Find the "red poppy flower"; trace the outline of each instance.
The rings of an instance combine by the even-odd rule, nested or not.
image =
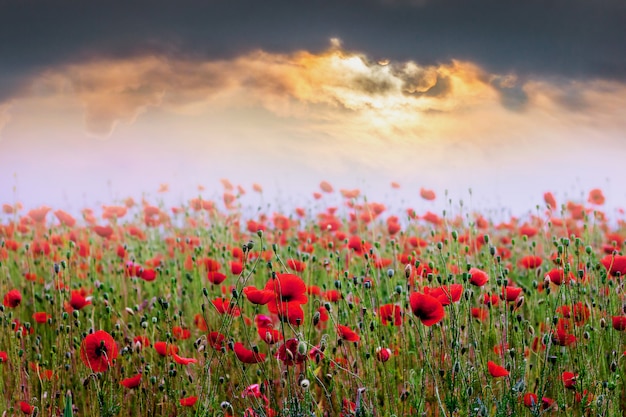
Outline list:
[[[194,406],[198,399],[196,396],[191,396],[189,397],[182,398],[178,401],[180,402],[181,406],[189,407]]]
[[[22,296],[19,290],[15,289],[12,289],[6,293],[4,297],[3,304],[5,307],[14,308],[18,307],[20,304],[22,300]]]
[[[114,232],[112,227],[110,226],[103,226],[95,225],[97,226],[93,226],[93,229],[96,234],[105,239],[107,239],[111,237],[113,233]]]
[[[622,255],[607,255],[601,259],[601,263],[606,269],[609,275],[616,276],[619,272],[620,276],[626,276],[626,256]]]
[[[434,288],[430,288],[426,287],[424,290],[425,294],[429,295],[437,299],[443,306],[447,306],[452,302],[458,302],[462,296],[463,290],[463,286],[460,284],[451,284],[453,285],[446,286],[446,285]]]
[[[241,315],[241,312],[237,306],[228,302],[222,298],[218,297],[211,301],[211,302],[220,314],[232,314],[233,317],[237,317]]]
[[[503,367],[498,365],[491,361],[488,361],[488,370],[491,376],[495,378],[500,377],[508,376],[509,372]]]
[[[120,384],[127,388],[131,389],[134,388],[138,387],[140,384],[142,374],[136,374],[135,376],[124,379],[120,382]]]
[[[524,257],[520,259],[519,264],[523,267],[527,269],[533,269],[539,267],[542,263],[542,258],[538,256],[534,256],[530,255]]]
[[[172,334],[176,339],[183,340],[188,339],[191,335],[191,333],[189,329],[183,328],[179,326],[174,326],[172,329]]]
[[[557,207],[557,205],[556,200],[554,196],[551,192],[548,192],[544,193],[544,202],[548,205],[549,205],[551,209],[556,209]]]
[[[37,323],[42,324],[46,323],[48,319],[52,317],[51,315],[45,312],[37,312],[33,314],[33,318]]]
[[[330,183],[326,181],[322,181],[320,184],[320,188],[323,192],[328,193],[332,193],[334,190],[333,186]]]
[[[52,370],[44,368],[35,363],[31,362],[29,362],[29,368],[35,372],[41,379],[46,380],[51,380],[54,374]]]
[[[94,372],[105,372],[118,356],[118,349],[115,341],[110,334],[103,330],[99,330],[86,336],[81,344],[80,353],[83,363],[87,366]]]
[[[203,332],[207,332],[208,330],[208,325],[203,315],[199,313],[198,313],[194,315],[194,323],[199,330]]]
[[[376,349],[376,357],[378,361],[382,362],[386,362],[390,359],[392,351],[388,348],[384,348],[380,347]]]
[[[270,344],[274,344],[283,339],[282,332],[278,330],[271,327],[258,327],[257,332],[259,336],[265,343]]]
[[[575,335],[570,333],[565,329],[559,326],[556,331],[552,333],[552,342],[560,346],[569,346],[575,343],[577,339]]]
[[[566,278],[564,270],[560,268],[549,270],[545,275],[550,281],[556,285],[560,285],[564,283],[567,284],[574,280],[574,276],[572,272],[568,273],[568,275]]]
[[[564,373],[563,371],[561,378],[566,389],[575,389],[576,379],[578,375],[571,372],[565,371]]]
[[[342,295],[340,291],[336,290],[326,290],[322,295],[325,300],[332,302],[337,302],[342,299]]]
[[[612,319],[612,325],[615,330],[622,331],[626,330],[626,316],[613,316]]]
[[[86,297],[87,291],[83,289],[78,290],[72,290],[71,293],[69,303],[66,303],[66,310],[72,311],[75,310],[80,310],[86,306],[91,304],[91,301]]]
[[[285,341],[279,348],[277,353],[276,358],[280,360],[287,366],[299,365],[304,362],[307,358],[307,353],[305,348],[304,354],[300,353],[298,347],[299,347],[299,343],[298,339],[293,338]]]
[[[287,261],[287,267],[292,270],[296,272],[303,272],[306,268],[306,263],[296,259],[290,259],[288,260]]]
[[[266,355],[261,353],[256,353],[252,350],[246,349],[241,342],[236,342],[233,349],[237,358],[244,363],[250,364],[254,364],[265,361]]]
[[[410,304],[414,315],[418,317],[424,325],[431,326],[441,321],[444,317],[444,311],[443,306],[438,299],[426,294],[416,293],[412,293],[410,296]]]
[[[210,271],[207,273],[207,277],[210,282],[215,285],[219,285],[220,284],[226,280],[226,275],[220,272],[216,271]]]
[[[24,414],[29,415],[33,413],[35,408],[35,407],[26,402],[22,401],[20,403],[20,409]]]
[[[508,302],[512,302],[516,300],[521,294],[522,292],[522,288],[518,287],[510,286],[511,285],[502,288],[502,299],[507,301]]]
[[[217,350],[219,350],[223,347],[223,343],[226,338],[223,334],[216,331],[214,331],[209,333],[207,339],[208,341],[210,346]]]
[[[360,341],[360,336],[354,331],[348,327],[343,325],[338,325],[337,328],[338,334],[341,339],[351,342],[356,342]]]
[[[484,321],[489,317],[489,313],[487,309],[478,307],[475,307],[471,308],[471,313],[473,317],[479,320]]]
[[[162,356],[168,356],[178,352],[178,347],[172,344],[169,344],[165,342],[161,341],[158,341],[154,343],[154,347],[158,354]]]
[[[241,261],[231,261],[230,264],[230,269],[232,274],[235,275],[240,275],[243,270],[243,265]]]
[[[587,406],[591,405],[592,400],[593,402],[594,396],[592,393],[588,392],[588,390],[584,389],[582,393],[579,392],[575,393],[575,402],[578,403],[582,403],[584,400],[584,405]]]
[[[586,305],[581,302],[579,302],[573,305],[573,318],[576,325],[580,326],[584,325],[589,318],[591,314],[589,309]]]
[[[8,356],[7,352],[3,351],[0,351],[0,364],[8,362]]]
[[[436,199],[436,195],[434,191],[429,189],[426,189],[422,187],[420,190],[420,196],[425,200],[431,201]]]
[[[193,358],[187,358],[179,356],[177,353],[172,353],[172,356],[175,362],[182,365],[188,365],[192,363],[197,363],[198,361],[197,359]]]
[[[528,392],[530,393],[526,393],[523,397],[523,401],[524,405],[528,408],[535,408],[538,403],[538,397],[536,394],[532,393]]]
[[[275,278],[269,280],[264,289],[273,291],[275,296],[267,305],[270,312],[278,315],[283,320],[287,319],[290,323],[298,325],[302,323],[304,313],[300,305],[307,302],[308,298],[306,294],[306,286],[303,280],[298,276],[291,274],[284,274],[278,273]]]
[[[522,225],[519,230],[520,235],[530,237],[528,238],[535,236],[538,232],[536,228],[531,226],[527,224]]]
[[[155,270],[151,268],[147,268],[140,271],[140,277],[142,280],[150,282],[155,280],[157,274]]]
[[[275,299],[275,295],[273,291],[267,290],[259,290],[253,286],[248,286],[243,288],[243,293],[251,303],[259,305],[265,305],[274,299]]]
[[[386,326],[391,322],[394,326],[398,326],[402,325],[402,311],[401,307],[396,305],[390,304],[386,304],[379,307],[379,312],[382,324]]]
[[[142,335],[138,336],[135,336],[133,339],[133,343],[135,344],[139,344],[141,348],[151,346],[150,340],[145,336],[140,336]]]
[[[484,271],[477,268],[472,268],[469,270],[470,278],[469,282],[473,285],[480,287],[484,285],[488,282],[489,278],[488,274]]]
[[[602,190],[595,188],[597,189],[593,189],[589,192],[588,201],[590,203],[596,205],[603,205],[605,201],[605,198],[603,194]]]

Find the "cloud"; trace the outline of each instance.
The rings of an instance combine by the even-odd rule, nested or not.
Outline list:
[[[610,102],[614,106],[623,106],[625,86],[618,81],[560,81],[489,72],[473,62],[455,60],[435,65],[422,65],[413,61],[373,61],[366,54],[345,49],[338,40],[332,40],[330,48],[319,52],[302,50],[287,54],[258,50],[227,59],[172,59],[167,56],[149,55],[121,59],[96,59],[50,69],[31,80],[29,89],[21,90],[22,96],[28,95],[33,99],[58,95],[77,101],[83,107],[85,129],[92,135],[106,137],[112,134],[118,124],[130,124],[155,107],[172,114],[197,114],[219,107],[233,110],[260,107],[285,120],[296,120],[298,129],[321,133],[326,137],[339,138],[350,136],[386,140],[427,142],[444,138],[449,141],[501,141],[502,131],[520,122],[520,117],[535,117],[547,126],[557,123],[552,118],[589,125],[596,123],[581,113],[592,114],[594,109],[605,108],[605,115],[598,115],[608,127],[616,125],[617,115],[604,104]],[[470,133],[464,123],[470,123],[475,133]]]

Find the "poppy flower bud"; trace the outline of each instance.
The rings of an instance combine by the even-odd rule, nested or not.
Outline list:
[[[306,391],[310,386],[310,382],[309,380],[305,378],[300,383],[301,390],[302,389]]]

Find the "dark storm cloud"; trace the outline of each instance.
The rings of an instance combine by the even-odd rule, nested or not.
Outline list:
[[[622,52],[626,37],[626,3],[622,0],[502,1],[430,0],[331,1],[299,2],[290,0],[270,1],[116,1],[0,1],[0,101],[14,94],[24,80],[44,69],[60,64],[83,61],[92,57],[125,57],[151,53],[189,58],[227,58],[256,49],[272,52],[292,52],[301,48],[314,52],[327,49],[330,37],[339,37],[347,49],[365,53],[373,59],[410,60],[426,65],[458,59],[475,62],[490,72],[550,77],[626,79],[626,55]],[[520,90],[503,90],[503,101],[519,99]]]

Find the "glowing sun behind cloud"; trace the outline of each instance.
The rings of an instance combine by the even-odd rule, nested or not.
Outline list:
[[[173,177],[192,188],[206,177],[205,167],[210,166],[212,177],[230,177],[243,184],[248,171],[267,177],[265,183],[276,181],[315,185],[321,178],[366,178],[373,172],[381,179],[368,179],[368,184],[389,184],[389,179],[440,188],[484,185],[493,189],[519,188],[524,175],[534,184],[545,182],[543,190],[551,188],[550,169],[575,172],[592,136],[597,150],[614,158],[623,148],[618,137],[626,128],[620,109],[626,108],[626,86],[616,81],[568,82],[489,73],[475,63],[458,60],[427,66],[411,61],[373,60],[363,53],[346,50],[334,39],[328,49],[318,53],[302,50],[290,53],[274,53],[258,50],[226,59],[175,59],[166,55],[144,55],[123,59],[97,59],[52,67],[34,76],[29,86],[0,104],[0,126],[5,123],[3,147],[31,161],[51,155],[32,155],[33,149],[64,149],[58,157],[68,169],[98,170],[97,181],[134,179],[139,190],[146,189],[148,181],[167,182]],[[48,176],[55,167],[48,159],[32,164],[32,170]],[[79,131],[82,126],[90,135],[107,140],[93,141]],[[88,189],[87,172],[80,186]],[[16,169],[16,163],[7,163],[5,170]],[[596,166],[595,162],[587,160],[586,170]],[[116,161],[109,171],[107,161]],[[609,172],[597,175],[614,176]]]

